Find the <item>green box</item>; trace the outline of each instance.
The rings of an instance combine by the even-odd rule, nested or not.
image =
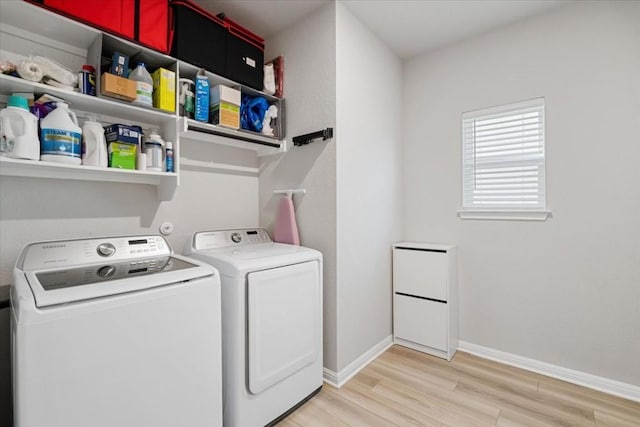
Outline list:
[[[136,169],[136,163],[137,145],[117,142],[111,142],[108,147],[108,159],[109,167],[125,169]]]

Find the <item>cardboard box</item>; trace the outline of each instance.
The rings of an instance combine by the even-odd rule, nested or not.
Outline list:
[[[111,97],[128,101],[134,101],[136,98],[136,81],[131,80],[108,73],[103,73],[101,79],[101,94],[105,96]]]
[[[175,112],[176,90],[175,72],[163,68],[159,68],[152,74],[153,84],[153,106],[155,107],[172,113]]]
[[[240,112],[241,94],[239,90],[222,85],[216,85],[210,89],[210,119],[211,123],[235,129],[240,129]]]
[[[108,143],[108,166],[112,168],[131,169],[136,169],[136,163],[137,145],[117,142]]]

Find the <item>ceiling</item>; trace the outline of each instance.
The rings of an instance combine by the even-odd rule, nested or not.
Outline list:
[[[254,33],[264,38],[268,37],[295,24],[299,20],[308,15],[321,6],[331,2],[331,0],[192,0],[197,4],[216,15],[223,12],[232,20],[242,25]]]
[[[569,0],[339,0],[374,33],[400,57],[406,59],[433,49],[462,40],[543,12],[570,2]],[[215,14],[225,12],[227,16],[259,35],[266,38],[290,26],[332,0],[196,0],[194,1]]]

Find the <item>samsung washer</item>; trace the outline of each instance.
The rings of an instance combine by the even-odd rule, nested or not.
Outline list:
[[[16,427],[133,427],[222,426],[220,306],[220,285],[218,271],[204,263],[175,255],[161,236],[136,236],[36,243],[29,245],[22,251],[14,271],[14,284],[11,290],[12,315],[11,320],[14,387],[14,415]]]
[[[274,424],[319,391],[323,381],[322,336],[322,254],[309,248],[272,242],[267,232],[262,229],[238,229],[195,233],[187,250],[188,255],[211,264],[220,271],[222,287],[223,398],[223,422],[226,427],[253,427]]]

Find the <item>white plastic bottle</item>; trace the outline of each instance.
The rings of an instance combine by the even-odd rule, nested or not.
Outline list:
[[[152,97],[153,93],[153,80],[146,68],[144,62],[139,62],[137,66],[133,71],[129,77],[129,79],[136,81],[136,99],[133,104],[151,108],[153,105]]]
[[[159,134],[157,130],[152,130],[150,134],[145,141],[144,150],[147,156],[147,170],[152,171],[157,171],[161,172],[165,171],[166,166],[165,161],[165,142]]]
[[[38,124],[36,116],[29,112],[27,99],[19,96],[11,95],[6,108],[0,111],[0,156],[5,155],[10,157],[36,160],[40,160],[40,142],[38,138]]]
[[[56,108],[47,115],[40,123],[41,129],[41,160],[46,161],[76,164],[81,164],[81,142],[82,130],[78,125],[76,114],[69,110],[68,104],[61,102],[56,102]]]
[[[108,167],[108,158],[105,134],[102,124],[98,122],[94,116],[89,116],[83,126],[83,135],[82,164],[87,166]]]

